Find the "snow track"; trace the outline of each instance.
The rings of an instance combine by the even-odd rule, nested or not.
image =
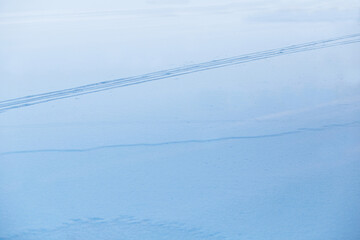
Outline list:
[[[323,40],[288,46],[281,48],[258,52],[221,59],[170,69],[150,73],[136,76],[100,82],[62,90],[16,98],[2,101],[0,101],[0,112],[13,109],[24,107],[56,100],[82,95],[128,86],[158,80],[164,79],[187,74],[218,68],[255,61],[279,56],[296,53],[344,45],[356,43],[360,43],[360,33]]]

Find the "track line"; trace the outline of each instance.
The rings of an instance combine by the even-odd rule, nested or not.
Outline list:
[[[84,148],[60,149],[46,149],[24,150],[4,152],[0,152],[0,156],[13,155],[23,154],[44,153],[75,153],[88,152],[101,150],[108,149],[127,148],[140,147],[158,147],[170,145],[195,144],[200,144],[218,142],[230,141],[249,140],[253,140],[270,138],[281,137],[298,134],[309,132],[320,132],[336,128],[341,128],[345,127],[358,126],[360,123],[360,121],[353,121],[353,122],[329,124],[314,128],[298,128],[294,130],[270,134],[246,136],[234,136],[203,139],[174,140],[172,141],[149,143],[133,143],[125,144],[107,145]]]
[[[0,102],[0,112],[52,101],[98,92],[133,85],[169,78],[202,71],[234,65],[285,55],[325,48],[358,43],[360,42],[360,33],[339,37],[289,46],[281,48],[258,52],[221,59],[195,64],[150,73],[136,76],[95,83],[67,89],[32,95],[1,101]]]

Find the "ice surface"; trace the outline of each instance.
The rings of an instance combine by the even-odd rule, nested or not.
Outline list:
[[[360,203],[360,94],[359,44],[351,44],[256,61],[177,77],[14,109],[0,113],[0,240],[114,239],[277,239],[359,239]],[[111,1],[22,1],[0,1],[0,101],[120,78],[134,76],[228,57],[352,34],[359,32],[358,3],[354,1],[205,1],[200,0],[168,1],[163,0]]]

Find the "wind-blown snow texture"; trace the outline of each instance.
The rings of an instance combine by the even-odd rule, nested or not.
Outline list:
[[[358,3],[352,0],[282,1],[215,0],[53,1],[0,1],[0,240],[64,240],[87,239],[125,240],[132,239],[157,240],[185,239],[233,240],[237,239],[315,240],[360,239],[360,199],[360,77]]]

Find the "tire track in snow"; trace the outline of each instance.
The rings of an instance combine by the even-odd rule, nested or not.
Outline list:
[[[289,46],[281,48],[258,52],[221,59],[170,69],[150,73],[136,76],[100,82],[62,90],[16,98],[2,101],[0,101],[0,113],[5,111],[33,105],[62,99],[72,97],[118,88],[174,77],[197,72],[234,65],[285,55],[308,51],[325,48],[351,44],[360,42],[360,33],[339,37]]]

